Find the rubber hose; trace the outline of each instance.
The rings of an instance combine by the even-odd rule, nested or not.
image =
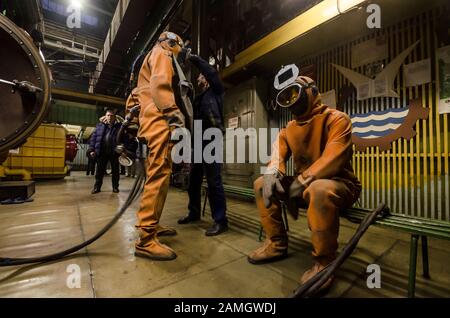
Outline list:
[[[36,263],[42,263],[56,260],[78,251],[94,242],[104,235],[114,225],[115,225],[120,218],[127,210],[132,203],[138,198],[142,191],[145,182],[144,165],[143,160],[141,157],[136,163],[138,166],[138,174],[134,184],[127,199],[111,221],[100,230],[99,232],[89,239],[82,243],[65,250],[52,254],[39,257],[29,258],[12,258],[4,257],[0,258],[0,266],[13,266]]]
[[[360,239],[380,213],[388,211],[385,203],[381,203],[378,207],[364,218],[354,235],[350,240],[336,259],[320,272],[298,288],[294,292],[291,298],[301,298],[312,297],[316,295],[320,288],[336,271],[352,253],[356,247]]]

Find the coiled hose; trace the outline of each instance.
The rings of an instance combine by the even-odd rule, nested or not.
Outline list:
[[[0,266],[13,266],[36,263],[42,263],[57,260],[76,252],[93,243],[105,234],[120,218],[127,210],[130,205],[137,199],[143,190],[143,186],[145,182],[144,166],[143,159],[139,158],[136,162],[138,171],[136,180],[127,199],[111,221],[100,230],[99,232],[89,239],[82,243],[65,250],[52,254],[39,257],[27,258],[16,258],[0,257]]]
[[[380,214],[385,214],[389,213],[388,209],[385,203],[381,203],[377,208],[367,215],[365,217],[360,224],[356,232],[344,248],[338,257],[334,261],[304,284],[295,290],[293,294],[290,298],[302,298],[313,297],[317,295],[320,288],[336,271],[352,253],[356,247],[361,237]]]

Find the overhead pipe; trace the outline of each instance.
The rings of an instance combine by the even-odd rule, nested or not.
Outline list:
[[[95,104],[100,103],[109,105],[113,106],[117,106],[124,107],[125,105],[125,100],[120,98],[105,95],[84,93],[68,90],[66,89],[52,88],[52,95],[53,99],[58,99],[71,101],[75,101],[90,104]]]

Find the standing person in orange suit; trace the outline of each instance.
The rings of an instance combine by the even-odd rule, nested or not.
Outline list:
[[[160,35],[157,43],[146,57],[140,70],[137,86],[133,91],[127,101],[127,109],[131,109],[136,104],[140,105],[138,137],[146,141],[148,149],[148,155],[146,161],[146,180],[139,210],[137,214],[137,227],[140,237],[135,246],[135,255],[157,260],[172,260],[176,258],[176,253],[170,247],[158,241],[158,236],[176,234],[175,230],[160,226],[159,222],[168,192],[172,167],[171,152],[172,147],[171,136],[172,130],[177,127],[184,127],[184,117],[176,103],[173,88],[173,78],[175,74],[172,60],[177,57],[183,46],[183,41],[179,36],[171,32],[165,32]]]

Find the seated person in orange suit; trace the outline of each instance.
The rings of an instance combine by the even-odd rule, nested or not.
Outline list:
[[[338,246],[339,218],[339,211],[351,206],[359,197],[361,186],[353,171],[351,164],[352,154],[352,144],[351,139],[352,127],[350,119],[346,114],[331,108],[321,103],[321,97],[315,84],[309,77],[299,76],[292,84],[280,91],[277,97],[278,104],[289,109],[293,115],[293,119],[281,130],[273,147],[271,160],[264,176],[255,181],[254,186],[256,202],[266,236],[266,240],[263,245],[248,256],[248,261],[254,265],[274,261],[287,257],[288,239],[282,220],[281,201],[286,202],[290,212],[298,217],[298,207],[307,207],[307,218],[310,230],[315,263],[312,268],[305,272],[301,278],[302,285],[323,269],[335,259]],[[295,166],[295,177],[286,176],[286,162],[292,155]],[[326,290],[332,285],[333,277],[322,286],[322,291]]]

